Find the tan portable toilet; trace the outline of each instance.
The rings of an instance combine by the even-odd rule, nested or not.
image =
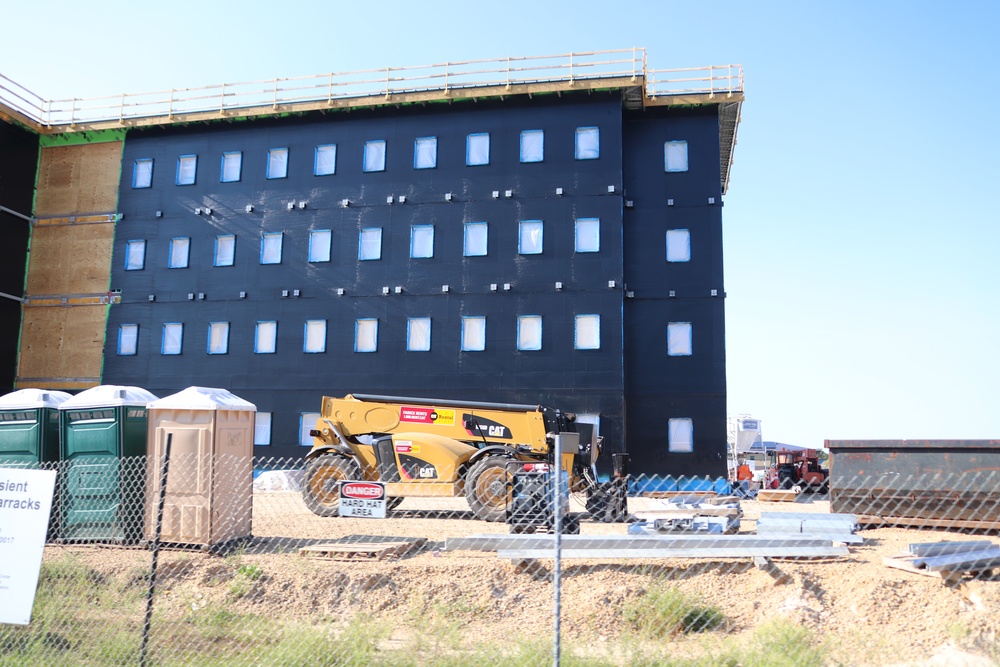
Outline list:
[[[148,453],[146,517],[146,540],[154,540],[164,453],[168,435],[172,435],[160,542],[213,547],[251,537],[252,531],[253,441],[256,406],[225,390],[216,388],[190,387],[182,391],[148,404]]]

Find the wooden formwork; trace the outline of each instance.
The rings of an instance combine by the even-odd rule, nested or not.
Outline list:
[[[18,375],[18,385],[23,387],[25,382],[41,379],[52,380],[98,381],[100,377],[107,305],[77,305],[62,307],[24,307]]]
[[[121,164],[122,141],[41,148],[41,152],[26,284],[26,299],[23,310],[17,379],[17,387],[82,388],[100,383],[112,255]]]
[[[41,148],[37,191],[34,214],[36,218],[54,217],[78,214],[114,212],[117,208],[118,188],[121,169],[122,141]]]
[[[33,227],[31,251],[29,257],[27,287],[27,296],[82,294],[107,292],[110,281],[111,260],[114,235],[114,222],[99,223],[47,225],[40,224]]]

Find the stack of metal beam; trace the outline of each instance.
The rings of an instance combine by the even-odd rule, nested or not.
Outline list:
[[[984,541],[919,543],[909,545],[909,553],[916,558],[909,559],[916,568],[931,571],[960,573],[965,572],[982,572],[1000,566],[1000,547],[985,539]]]
[[[861,544],[864,538],[857,534],[858,524],[856,514],[830,514],[791,512],[762,512],[757,522],[757,536],[799,536],[825,539],[848,544]]]

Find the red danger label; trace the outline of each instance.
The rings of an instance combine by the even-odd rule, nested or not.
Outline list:
[[[408,444],[395,444],[395,451],[401,453],[408,453],[412,451],[412,445]]]
[[[403,406],[400,411],[400,421],[408,422],[427,423],[434,423],[432,416],[434,412],[433,408]]]
[[[382,485],[369,482],[344,482],[341,487],[341,497],[362,499],[379,500],[384,497],[384,488]]]

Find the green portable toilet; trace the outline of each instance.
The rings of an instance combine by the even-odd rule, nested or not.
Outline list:
[[[145,488],[145,460],[147,437],[147,403],[158,399],[155,395],[139,387],[104,385],[86,390],[59,405],[60,414],[62,474],[60,538],[65,541],[109,541],[131,543],[139,541],[143,532],[142,517]]]
[[[53,463],[59,461],[59,405],[71,397],[68,393],[41,389],[22,389],[0,397],[0,467],[36,467],[40,464]]]

